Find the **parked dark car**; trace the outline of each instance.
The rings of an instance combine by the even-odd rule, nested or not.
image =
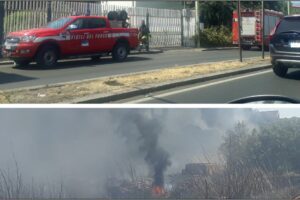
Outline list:
[[[274,73],[279,76],[282,77],[286,76],[288,68],[300,68],[300,14],[295,16],[287,16],[282,19],[278,24],[273,32],[270,37],[270,55]]]

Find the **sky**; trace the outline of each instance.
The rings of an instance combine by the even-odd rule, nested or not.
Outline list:
[[[298,1],[292,1],[292,6],[295,6],[300,7],[300,2]]]
[[[265,111],[274,110],[278,110],[279,112],[280,117],[283,118],[299,117],[300,117],[300,107],[299,109],[291,108],[287,108],[283,109],[259,109],[257,110]]]
[[[255,127],[255,120],[251,114],[251,109],[55,109],[2,109],[0,113],[0,170],[14,169],[14,161],[17,161],[25,182],[33,182],[41,184],[49,183],[56,185],[63,181],[67,192],[77,197],[100,197],[104,192],[105,181],[110,177],[119,177],[128,178],[128,172],[129,166],[135,166],[138,175],[143,176],[151,175],[154,161],[145,159],[149,154],[152,159],[162,159],[151,156],[151,148],[157,148],[158,156],[165,155],[165,164],[167,174],[179,172],[183,169],[186,163],[195,162],[216,162],[221,154],[218,149],[227,130],[231,129],[239,121],[246,121],[249,127]],[[300,116],[300,109],[280,109],[280,116],[285,117]]]

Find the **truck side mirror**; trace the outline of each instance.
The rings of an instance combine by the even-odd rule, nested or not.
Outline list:
[[[68,30],[73,30],[78,29],[78,26],[74,24],[72,24],[68,26],[67,29]]]

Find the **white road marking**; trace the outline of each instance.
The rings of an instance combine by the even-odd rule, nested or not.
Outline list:
[[[135,100],[126,102],[124,103],[133,104],[142,103],[146,101],[153,100],[153,96],[154,97],[163,98],[164,97],[173,95],[199,89],[216,85],[237,80],[251,77],[268,73],[269,73],[273,70],[265,70],[267,71],[259,72],[255,73],[241,76],[227,79],[214,82],[201,85],[187,88],[182,89],[169,92],[152,96],[152,97],[147,97],[140,99]]]

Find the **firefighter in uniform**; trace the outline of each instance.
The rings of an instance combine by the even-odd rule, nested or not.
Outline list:
[[[144,47],[146,48],[146,51],[149,51],[149,41],[150,37],[151,37],[149,28],[148,27],[145,22],[145,20],[142,20],[141,25],[139,28],[139,33],[140,49],[139,48],[140,52],[143,46]]]

